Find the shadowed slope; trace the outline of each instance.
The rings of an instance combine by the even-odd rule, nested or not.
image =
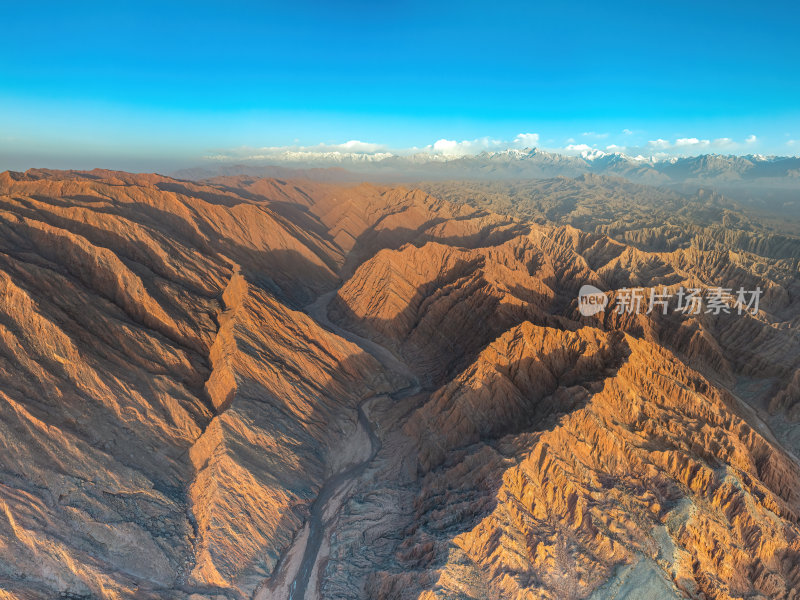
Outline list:
[[[616,207],[592,219],[542,225],[435,198],[417,190],[230,177],[199,184],[154,175],[36,171],[0,174],[0,548],[0,591],[21,598],[242,598],[284,591],[299,578],[308,598],[620,598],[642,586],[652,598],[796,598],[800,585],[798,427],[787,419],[798,411],[800,289],[793,237],[720,228],[713,201],[694,229],[629,228]],[[614,314],[623,287],[675,289],[679,286],[761,287],[765,292],[757,314]],[[575,296],[585,282],[608,291],[609,309],[596,317],[580,317]]]

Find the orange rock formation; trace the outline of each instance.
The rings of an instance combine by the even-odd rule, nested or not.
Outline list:
[[[449,599],[800,598],[800,430],[795,423],[800,405],[800,245],[792,236],[767,234],[727,208],[725,232],[676,198],[671,210],[697,224],[690,230],[650,227],[646,214],[632,211],[627,229],[603,211],[562,210],[563,198],[509,216],[401,188],[226,177],[201,183],[107,171],[73,172],[0,173],[0,598],[282,598],[301,588],[309,598]],[[617,314],[621,288],[676,290],[679,286],[764,289],[757,314]],[[583,318],[577,310],[577,291],[587,282],[609,292],[606,312]],[[584,199],[597,182],[577,183]]]

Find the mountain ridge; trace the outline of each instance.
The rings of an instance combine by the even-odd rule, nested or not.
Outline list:
[[[286,152],[234,164],[229,160],[217,159],[219,168],[207,167],[199,173],[188,170],[175,172],[176,177],[196,178],[198,174],[206,177],[210,174],[219,175],[221,169],[233,173],[268,175],[270,169],[290,168],[299,169],[328,169],[330,178],[344,176],[342,169],[364,176],[387,179],[423,178],[427,175],[452,179],[477,178],[487,179],[538,178],[562,175],[574,177],[583,173],[618,175],[634,181],[655,184],[696,183],[729,183],[733,181],[753,181],[761,183],[796,185],[800,174],[800,157],[782,156],[706,154],[694,156],[659,158],[600,152],[582,155],[565,154],[533,148],[521,150],[484,151],[477,154],[447,155],[423,152],[412,154],[361,154],[333,152],[320,153],[308,152],[299,154]]]
[[[796,598],[800,586],[799,341],[800,282],[796,236],[779,237],[717,195],[699,198],[626,186],[618,204],[608,203],[610,182],[589,177],[520,184],[499,190],[466,184],[430,189],[232,176],[196,183],[153,174],[35,171],[0,174],[0,444],[9,451],[0,454],[0,589],[9,599],[46,599],[54,596],[198,600],[282,597],[298,582],[308,598],[484,600],[492,597],[609,599],[635,583],[668,599]],[[658,289],[715,285],[764,289],[756,314],[628,314],[616,311],[624,288]],[[581,316],[576,295],[586,282],[608,294],[609,308],[595,317]],[[676,223],[660,231],[653,212],[664,200]],[[636,210],[624,209],[628,196],[643,199]]]

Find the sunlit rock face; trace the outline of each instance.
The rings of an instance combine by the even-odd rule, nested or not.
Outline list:
[[[0,598],[347,598],[414,599],[798,598],[800,584],[800,355],[800,240],[790,233],[776,233],[719,197],[693,198],[591,176],[516,189],[450,183],[420,189],[232,177],[193,183],[156,175],[37,170],[0,176]],[[665,311],[619,311],[625,288],[665,291],[716,287],[763,290],[757,310],[680,313],[671,302]],[[576,296],[586,283],[608,294],[608,307],[594,316],[581,316]],[[615,188],[620,198],[643,198],[639,206],[613,202]]]

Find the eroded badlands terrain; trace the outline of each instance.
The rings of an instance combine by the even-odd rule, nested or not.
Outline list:
[[[0,598],[285,599],[681,599],[800,599],[800,232],[768,226],[712,192],[687,196],[591,175],[499,190],[453,183],[413,189],[229,176],[196,183],[155,175],[34,170],[0,173]],[[615,308],[625,287],[675,291],[682,286],[763,289],[758,312],[618,314]],[[588,283],[608,294],[608,309],[589,318],[580,314],[576,295]]]

